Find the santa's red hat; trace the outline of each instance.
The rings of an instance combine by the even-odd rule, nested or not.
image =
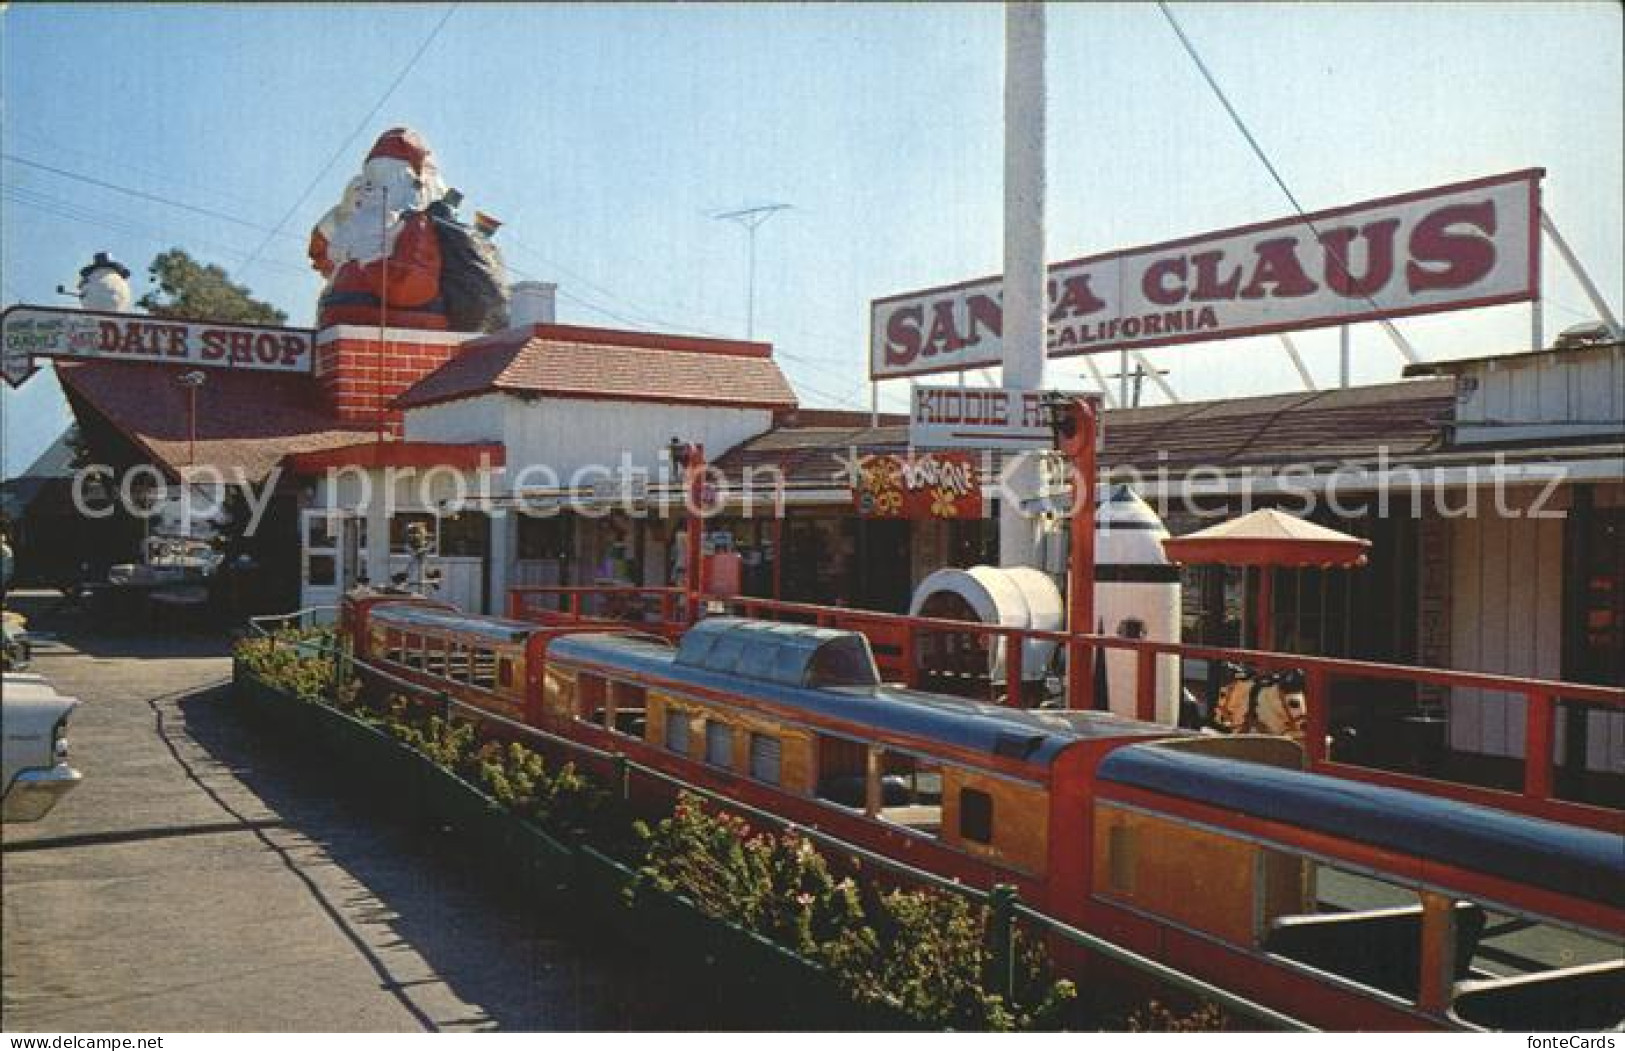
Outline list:
[[[394,158],[407,162],[416,173],[422,174],[426,165],[433,167],[429,159],[431,151],[420,135],[412,129],[399,127],[384,132],[376,142],[367,156],[367,160],[383,157]]]

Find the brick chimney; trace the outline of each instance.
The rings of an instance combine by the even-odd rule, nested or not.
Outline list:
[[[337,418],[347,423],[366,425],[381,424],[385,431],[398,437],[402,430],[402,414],[388,407],[399,394],[453,357],[462,343],[477,338],[481,334],[412,329],[382,329],[373,327],[338,325],[321,330],[316,337],[314,375],[322,385]]]

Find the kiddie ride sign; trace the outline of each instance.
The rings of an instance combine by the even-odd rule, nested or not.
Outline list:
[[[1054,357],[1214,340],[1528,300],[1538,295],[1539,185],[1543,170],[1532,169],[1165,243],[1055,264],[1048,268],[1048,355]],[[871,378],[882,379],[998,365],[1002,356],[1001,278],[995,277],[875,300],[871,308]]]
[[[0,317],[4,379],[16,388],[36,371],[35,358],[54,358],[133,361],[176,365],[288,372],[310,372],[314,332],[302,329],[169,320],[147,316],[21,305],[6,310]]]

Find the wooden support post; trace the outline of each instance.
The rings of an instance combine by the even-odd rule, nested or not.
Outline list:
[[[1156,691],[1157,653],[1148,647],[1136,650],[1136,718],[1145,722],[1156,722]]]
[[[1006,689],[1005,706],[1018,709],[1023,707],[1022,686],[1024,655],[1024,640],[1018,635],[1003,637],[1006,666]]]
[[[1531,799],[1549,799],[1553,790],[1552,755],[1554,744],[1555,697],[1550,694],[1531,690],[1526,696],[1526,710],[1524,794]]]
[[[1305,750],[1309,768],[1313,769],[1326,763],[1328,756],[1327,740],[1330,726],[1330,693],[1328,676],[1324,669],[1312,666],[1306,673],[1305,684],[1305,702],[1307,709],[1305,737]]]
[[[1455,901],[1449,896],[1423,890],[1420,895],[1423,910],[1422,923],[1422,939],[1417,1003],[1420,1008],[1431,1013],[1443,1013],[1450,1005],[1456,969]]]
[[[871,746],[866,750],[865,814],[872,819],[878,817],[883,804],[883,791],[881,782],[882,768],[879,748]]]
[[[920,682],[920,671],[918,653],[918,638],[916,626],[911,622],[906,624],[904,631],[903,656],[903,673],[905,685],[911,689],[918,689]]]

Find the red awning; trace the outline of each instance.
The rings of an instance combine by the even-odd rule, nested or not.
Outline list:
[[[1164,551],[1171,561],[1184,564],[1209,564],[1233,566],[1296,567],[1350,567],[1364,564],[1370,541],[1333,530],[1271,508],[1266,508],[1185,536],[1163,540]]]

